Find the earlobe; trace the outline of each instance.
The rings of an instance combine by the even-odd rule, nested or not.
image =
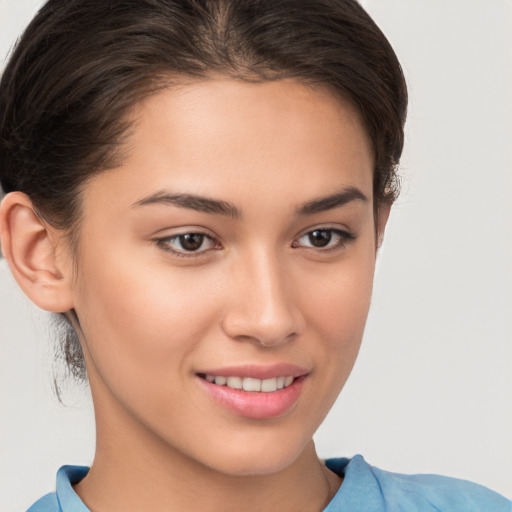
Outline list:
[[[36,305],[45,310],[53,312],[66,312],[73,308],[71,288],[72,278],[70,274],[72,267],[63,245],[62,237],[58,237],[56,230],[47,225],[36,213],[31,201],[26,194],[18,192],[7,194],[0,205],[0,234],[3,253],[8,262],[15,279],[26,294]]]

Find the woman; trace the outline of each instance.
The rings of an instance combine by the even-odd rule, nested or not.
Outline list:
[[[68,326],[64,347],[73,372],[89,379],[95,407],[98,445],[91,469],[66,467],[58,473],[57,493],[46,496],[29,510],[298,510],[462,510],[509,510],[510,502],[479,486],[439,477],[403,477],[373,469],[362,458],[329,460],[325,466],[317,457],[311,438],[345,383],[357,354],[369,306],[376,254],[397,189],[395,172],[402,148],[407,93],[399,65],[385,37],[355,2],[239,2],[144,2],[48,2],[28,28],[6,68],[1,83],[0,169],[5,196],[0,211],[3,250],[16,280],[37,306],[60,315]]]

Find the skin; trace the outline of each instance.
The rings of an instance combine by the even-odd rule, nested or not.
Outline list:
[[[90,473],[74,488],[92,511],[182,511],[323,510],[342,481],[322,465],[315,452],[312,436],[335,401],[352,368],[359,348],[370,303],[377,244],[389,212],[374,213],[372,190],[373,149],[355,110],[322,88],[308,87],[288,80],[257,84],[218,78],[164,90],[137,106],[123,166],[96,176],[82,188],[83,212],[76,268],[64,237],[35,217],[28,198],[17,192],[7,196],[0,211],[3,242],[15,277],[35,303],[53,312],[75,309],[95,407],[98,449]],[[294,405],[274,419],[250,419],[220,406],[201,386],[196,372],[236,365],[270,365],[286,362],[308,369],[301,393]],[[163,195],[188,194],[229,203],[239,214],[210,213],[154,199]],[[302,211],[307,204],[332,195],[355,190],[361,195],[320,211]],[[190,233],[209,234],[198,251],[184,251],[175,235]],[[314,247],[308,234],[317,228],[332,235],[327,247]]]

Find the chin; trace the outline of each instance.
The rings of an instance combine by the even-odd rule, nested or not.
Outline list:
[[[290,443],[290,438],[287,443],[277,439],[275,442],[269,442],[262,446],[260,443],[254,442],[243,446],[231,445],[223,452],[222,456],[215,456],[208,465],[212,469],[221,473],[233,476],[262,476],[274,474],[280,472],[293,465],[310,446],[314,451],[313,440],[300,443]]]
[[[212,468],[221,473],[233,476],[262,476],[274,474],[284,470],[293,464],[297,457],[282,457],[278,458],[274,457],[266,457],[261,455],[248,460],[242,457],[234,457]]]

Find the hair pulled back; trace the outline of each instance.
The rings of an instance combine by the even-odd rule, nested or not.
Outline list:
[[[355,0],[49,0],[41,9],[22,35],[4,70],[0,84],[0,182],[4,192],[21,191],[30,197],[39,215],[52,225],[66,232],[76,242],[80,218],[80,188],[95,174],[116,166],[122,159],[122,141],[129,128],[129,114],[137,102],[185,77],[205,78],[214,74],[250,81],[263,81],[291,78],[310,84],[322,84],[350,101],[358,111],[372,141],[375,156],[374,193],[376,204],[391,204],[398,193],[397,166],[403,148],[407,95],[405,81],[395,53],[379,28]],[[85,378],[83,358],[76,335],[68,329],[62,349],[72,373]]]

